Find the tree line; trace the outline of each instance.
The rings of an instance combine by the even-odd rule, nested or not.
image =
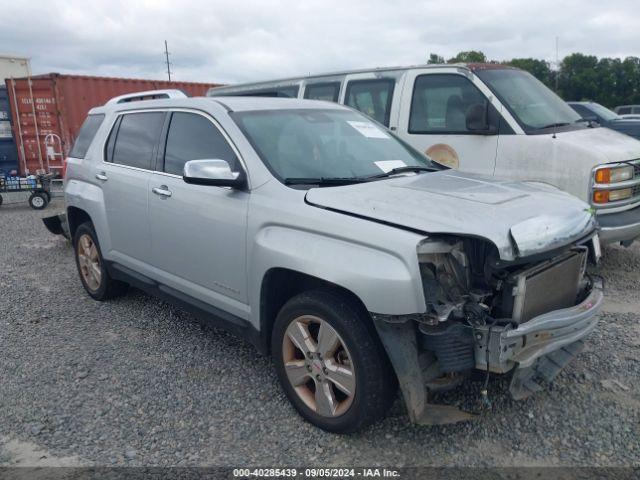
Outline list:
[[[516,58],[501,61],[489,60],[482,51],[464,51],[447,60],[441,56],[433,53],[429,55],[427,63],[431,64],[454,63],[498,63],[513,66],[529,72],[567,101],[594,101],[610,108],[620,105],[631,104],[640,104],[640,58],[631,56],[623,59],[617,58],[598,57],[575,52],[565,57],[556,69],[552,69],[550,63],[544,60],[532,58]]]

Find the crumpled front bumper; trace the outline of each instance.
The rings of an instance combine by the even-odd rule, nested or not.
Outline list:
[[[498,327],[484,326],[476,329],[476,344],[475,348],[476,368],[497,373],[505,373],[515,368],[510,390],[515,399],[521,399],[541,389],[538,380],[551,381],[573,357],[582,350],[582,339],[595,328],[603,300],[603,290],[600,281],[594,283],[590,294],[579,304],[569,308],[557,310],[540,315],[516,327]]]
[[[538,382],[540,378],[551,381],[571,359],[581,351],[583,338],[595,328],[603,299],[602,285],[598,282],[592,288],[588,296],[579,304],[569,308],[557,310],[537,316],[515,328],[511,326],[473,326],[475,365],[478,370],[500,373],[513,372],[510,391],[515,400],[524,398],[543,388]],[[428,425],[452,423],[472,419],[472,415],[462,411],[453,406],[430,403],[420,360],[416,324],[410,316],[393,316],[371,313],[376,328],[398,378],[410,419],[414,423]]]

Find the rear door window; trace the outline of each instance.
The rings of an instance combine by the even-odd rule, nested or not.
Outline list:
[[[452,74],[425,74],[417,77],[414,86],[409,123],[409,133],[469,133],[466,124],[466,114],[473,109],[487,109],[487,98],[464,76]]]
[[[346,91],[345,104],[355,108],[365,114],[382,124],[388,127],[389,123],[392,99],[395,84],[395,80],[391,79],[376,79],[372,80],[353,80],[348,82]]]
[[[114,127],[107,145],[107,160],[117,164],[150,170],[152,167],[154,156],[158,143],[165,116],[165,112],[141,112],[124,114]]]
[[[172,114],[168,132],[164,158],[164,172],[182,176],[185,162],[192,160],[215,159],[226,160],[234,172],[238,170],[238,160],[233,150],[220,131],[210,120],[199,114],[182,112],[176,112]]]
[[[321,100],[334,102],[338,102],[340,86],[340,82],[325,82],[323,83],[309,84],[305,86],[304,98],[307,99]]]
[[[69,155],[70,157],[75,158],[84,159],[89,148],[97,132],[105,117],[105,114],[95,114],[93,115],[88,115],[83,124],[80,130],[77,138]]]

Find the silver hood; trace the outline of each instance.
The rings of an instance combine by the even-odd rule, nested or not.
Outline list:
[[[307,191],[306,201],[312,205],[433,234],[454,234],[484,238],[495,244],[502,260],[512,260],[560,247],[589,234],[597,226],[587,203],[545,184],[494,180],[452,170],[397,177],[371,182],[332,188],[315,188]]]

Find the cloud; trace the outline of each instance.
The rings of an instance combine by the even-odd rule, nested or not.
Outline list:
[[[54,0],[45,2],[23,1],[3,2],[0,23],[0,44],[6,52],[31,56],[34,73],[56,72],[151,78],[162,78],[166,75],[163,52],[165,38],[169,43],[174,78],[178,80],[217,82],[241,82],[354,68],[423,63],[431,52],[450,57],[462,50],[474,49],[484,51],[490,59],[506,59],[529,56],[551,60],[555,59],[555,36],[560,38],[560,56],[578,51],[601,56],[640,55],[636,49],[640,42],[640,14],[636,0],[621,0],[604,4],[594,0],[515,2],[511,0],[461,1],[354,1],[314,0],[302,1],[160,0],[154,1]]]

